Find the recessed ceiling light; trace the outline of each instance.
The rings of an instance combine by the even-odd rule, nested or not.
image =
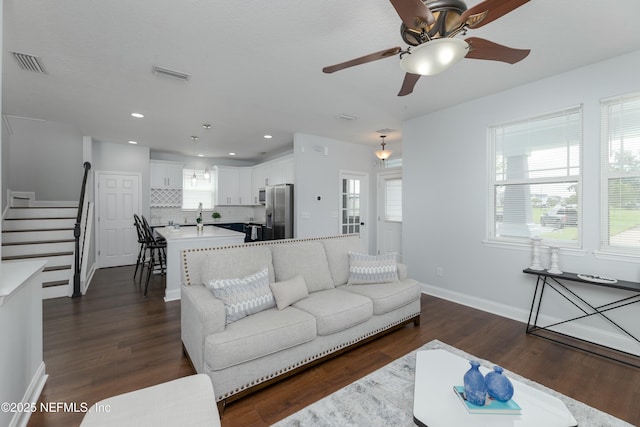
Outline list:
[[[205,129],[211,129],[212,125],[210,124],[209,124],[206,123],[201,126]]]
[[[143,118],[144,116],[143,114],[134,112],[135,113],[131,113],[131,116],[135,118]]]
[[[267,135],[269,134],[263,136],[265,137],[263,138],[267,139],[271,139],[272,137],[272,135]]]
[[[204,157],[204,155],[202,154],[197,154],[197,157]]]
[[[197,142],[198,138],[198,136],[192,136],[190,137],[193,142]]]
[[[128,143],[131,144],[135,145],[139,143],[137,141],[129,140]]]
[[[229,154],[230,156],[234,156],[237,154],[234,152],[230,152]]]

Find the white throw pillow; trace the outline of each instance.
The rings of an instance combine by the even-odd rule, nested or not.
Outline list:
[[[398,281],[398,277],[396,259],[396,254],[393,253],[380,255],[376,256],[352,252],[349,252],[349,274],[348,285],[383,283],[394,282]]]
[[[276,306],[273,294],[269,285],[269,277],[268,268],[264,267],[262,270],[242,278],[211,280],[205,285],[213,294],[217,298],[223,301],[226,309],[226,324],[234,322],[242,318]]]
[[[276,301],[277,307],[280,311],[281,310],[293,304],[302,299],[307,298],[309,294],[307,288],[303,275],[298,275],[288,280],[279,282],[271,283],[270,286]]]

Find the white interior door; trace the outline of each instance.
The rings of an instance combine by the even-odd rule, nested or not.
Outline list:
[[[140,174],[134,174],[111,172],[98,172],[96,181],[97,207],[97,231],[96,235],[97,257],[97,264],[100,268],[135,264],[138,251],[137,233],[134,225],[133,214],[141,212],[141,178]]]
[[[341,172],[340,177],[340,233],[345,234],[359,233],[362,240],[366,248],[368,248],[368,233],[367,229],[368,211],[368,175],[363,173],[347,172]]]
[[[378,205],[377,254],[394,253],[398,253],[398,261],[402,261],[402,175],[401,171],[393,171],[395,172],[381,173],[378,176]]]

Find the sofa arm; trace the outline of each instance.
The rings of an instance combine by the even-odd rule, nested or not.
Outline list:
[[[398,276],[399,280],[404,280],[408,278],[408,272],[406,264],[398,263],[397,262],[397,266]]]
[[[207,289],[201,285],[181,285],[181,336],[183,344],[189,356],[194,367],[198,373],[203,372],[203,346],[205,338],[214,333],[223,331],[225,329],[226,315],[224,303],[218,299]]]

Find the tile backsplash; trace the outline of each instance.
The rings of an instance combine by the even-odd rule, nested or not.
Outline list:
[[[226,223],[237,222],[247,222],[264,223],[265,217],[265,208],[262,206],[219,206],[214,209],[222,215],[218,222]],[[149,221],[151,225],[166,225],[170,221],[182,224],[196,224],[197,211],[183,211],[179,208],[167,208],[151,207]],[[211,215],[213,210],[203,210],[203,223],[215,223]]]

